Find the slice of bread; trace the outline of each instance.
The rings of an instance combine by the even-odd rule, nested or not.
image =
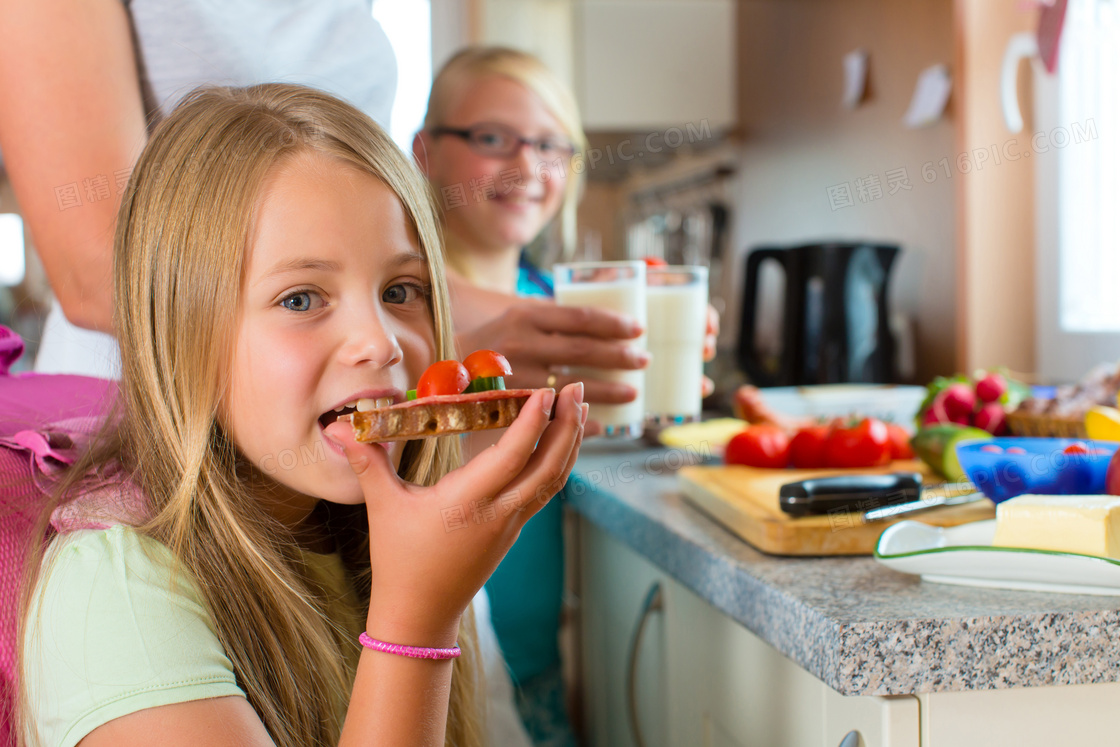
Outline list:
[[[535,389],[513,389],[488,391],[469,394],[431,396],[365,412],[355,412],[350,416],[357,442],[373,443],[450,435],[510,426]]]

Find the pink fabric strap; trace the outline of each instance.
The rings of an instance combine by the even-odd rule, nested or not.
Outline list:
[[[457,646],[449,648],[438,648],[416,647],[390,643],[371,638],[367,633],[363,632],[359,637],[359,642],[365,647],[376,651],[414,658],[438,660],[443,660],[457,658],[461,655],[461,649]]]

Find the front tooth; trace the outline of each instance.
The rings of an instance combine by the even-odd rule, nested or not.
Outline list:
[[[362,398],[356,401],[356,408],[358,412],[366,412],[377,408],[379,401],[371,398]]]
[[[336,412],[342,412],[345,408],[345,404],[344,406],[341,406],[334,408],[335,413]]]
[[[393,403],[393,398],[389,397],[385,397],[383,398],[377,398],[376,403],[378,408],[387,407],[391,406]]]

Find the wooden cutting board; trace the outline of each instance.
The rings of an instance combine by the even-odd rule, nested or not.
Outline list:
[[[868,523],[863,522],[861,513],[838,513],[820,516],[793,518],[779,508],[779,490],[782,484],[823,476],[842,474],[843,470],[774,470],[729,465],[725,466],[690,466],[678,470],[681,490],[689,500],[733,532],[763,552],[780,555],[809,556],[834,555],[871,555],[884,528],[903,520],[912,519],[940,526],[951,526],[995,517],[995,505],[987,500],[969,504],[935,509]],[[930,472],[919,462],[901,461],[884,468],[862,470],[869,475],[902,471]],[[935,485],[937,481],[930,477],[927,484]]]

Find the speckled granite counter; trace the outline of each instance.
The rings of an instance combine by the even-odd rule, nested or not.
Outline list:
[[[918,577],[894,572],[867,558],[780,558],[760,553],[702,513],[679,494],[674,473],[687,459],[681,452],[593,444],[584,447],[576,469],[579,480],[568,489],[572,504],[584,517],[625,543],[837,691],[851,695],[877,695],[1113,682],[1120,680],[1120,598],[1004,591],[922,583]]]

